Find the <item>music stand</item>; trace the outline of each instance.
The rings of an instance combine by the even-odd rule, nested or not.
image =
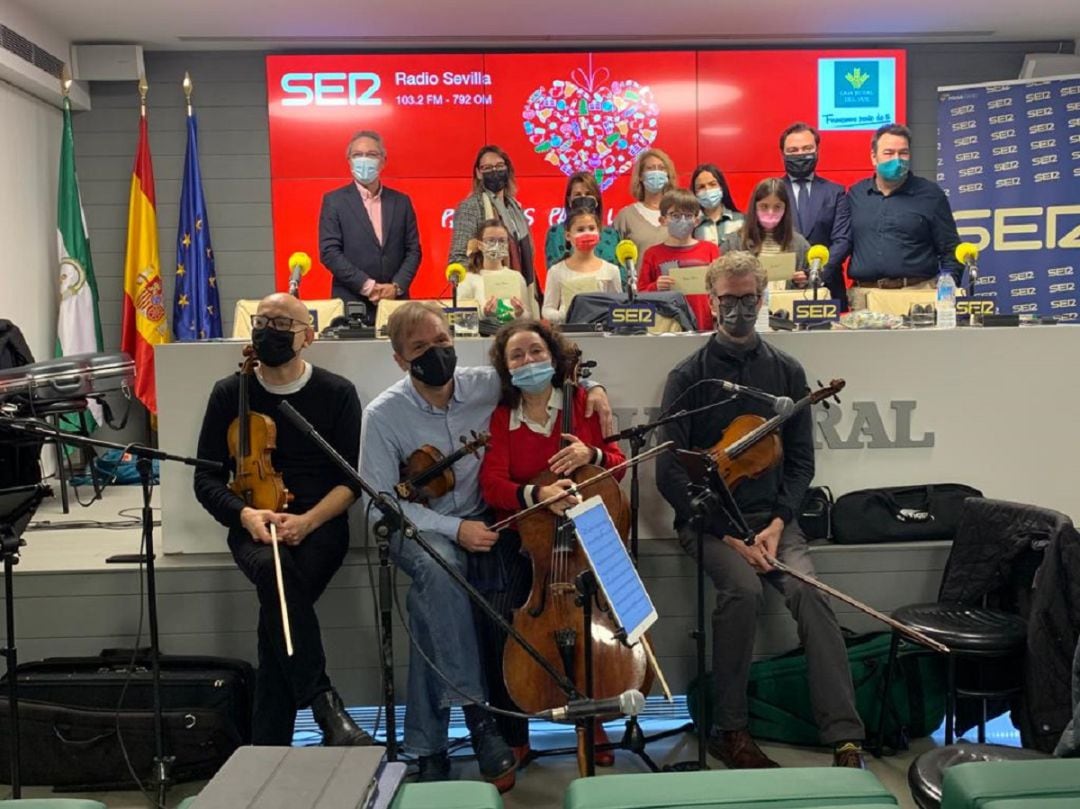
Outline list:
[[[697,680],[702,689],[698,702],[698,714],[696,718],[698,742],[698,756],[696,760],[675,763],[667,768],[673,771],[695,771],[708,769],[706,758],[709,728],[706,713],[706,676],[704,539],[708,520],[719,509],[730,522],[732,534],[752,545],[756,536],[746,523],[727,485],[720,475],[712,458],[706,453],[675,449],[676,456],[691,478],[690,489],[696,534],[696,625],[693,634],[696,650]]]
[[[20,547],[24,544],[21,536],[41,501],[52,494],[50,487],[39,483],[14,487],[0,490],[0,552],[4,566],[6,631],[5,646],[2,651],[7,663],[8,694],[10,723],[10,767],[12,798],[21,798],[19,731],[17,684],[17,652],[15,642],[13,579],[13,567],[17,562]]]
[[[586,635],[584,646],[587,697],[592,697],[592,639],[590,630],[592,602],[598,586],[603,595],[616,628],[615,637],[628,646],[643,638],[645,632],[658,618],[657,612],[632,560],[600,496],[595,495],[567,511],[591,570],[579,576]],[[594,723],[590,720],[586,725],[588,776],[594,775],[593,740]],[[629,746],[652,770],[659,770],[641,744]],[[640,739],[641,732],[635,715],[630,715],[627,735]]]

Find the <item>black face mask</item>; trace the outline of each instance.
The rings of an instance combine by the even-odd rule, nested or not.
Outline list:
[[[451,380],[455,371],[457,358],[455,348],[451,346],[432,346],[410,363],[410,373],[416,380],[433,387],[441,387]]]
[[[494,194],[503,190],[507,187],[509,179],[509,174],[507,169],[500,169],[487,172],[482,174],[482,181],[486,190]]]
[[[266,327],[253,329],[251,334],[253,346],[257,357],[261,363],[269,367],[277,367],[285,364],[294,358],[297,352],[293,347],[294,332],[280,331]]]
[[[797,180],[803,180],[808,178],[814,173],[818,160],[818,156],[816,152],[811,154],[784,155],[784,164],[786,172],[789,176]]]
[[[735,338],[744,338],[753,333],[757,317],[757,309],[756,305],[745,306],[742,302],[738,302],[728,307],[720,303],[719,310],[718,327],[722,326],[724,332]]]

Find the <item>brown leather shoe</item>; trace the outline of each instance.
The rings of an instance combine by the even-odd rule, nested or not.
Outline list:
[[[747,729],[732,731],[713,731],[710,735],[707,747],[709,754],[721,761],[729,769],[752,769],[775,768],[781,766],[768,757],[755,742]]]
[[[845,767],[859,769],[865,769],[866,765],[863,756],[863,750],[860,744],[856,742],[847,742],[837,746],[834,750],[833,759],[833,766],[838,767]]]

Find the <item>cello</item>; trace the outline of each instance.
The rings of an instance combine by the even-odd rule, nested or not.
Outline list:
[[[293,496],[286,488],[282,475],[273,468],[271,456],[276,446],[276,424],[270,416],[250,410],[249,385],[257,360],[253,347],[249,345],[244,348],[244,360],[241,365],[238,404],[238,416],[230,424],[227,433],[228,453],[234,460],[234,475],[228,487],[251,508],[280,512],[286,509]],[[271,523],[270,528],[280,608],[283,622],[287,654],[292,657],[293,649],[280,561],[276,525]]]
[[[532,584],[527,600],[513,614],[513,626],[551,663],[566,674],[584,696],[598,699],[613,697],[632,689],[647,693],[653,677],[644,644],[625,645],[605,604],[594,610],[587,634],[582,609],[578,604],[577,576],[590,568],[588,562],[570,521],[547,510],[536,510],[521,517],[517,524],[521,540],[521,552],[531,560]],[[503,657],[503,675],[508,694],[524,712],[535,713],[563,705],[568,697],[559,686],[517,643],[507,643]],[[629,532],[629,507],[617,482],[608,475],[583,485],[576,491],[582,499],[599,494],[625,543]],[[586,373],[578,350],[563,387],[562,434],[573,434],[573,405],[578,376]],[[567,476],[577,484],[595,477],[604,471],[588,463]],[[586,677],[584,639],[592,637],[592,683]],[[538,487],[553,484],[560,477],[547,470],[530,482]],[[583,753],[579,746],[579,765]]]

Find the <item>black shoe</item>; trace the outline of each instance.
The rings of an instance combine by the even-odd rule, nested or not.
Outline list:
[[[443,751],[432,755],[420,756],[418,760],[419,768],[417,782],[437,782],[450,780],[450,759],[447,751]]]
[[[513,751],[506,743],[500,733],[493,717],[481,708],[469,704],[464,711],[479,769],[485,780],[496,786],[500,793],[506,792],[514,786],[517,761]]]
[[[311,707],[314,719],[323,732],[323,746],[369,746],[375,743],[369,734],[359,727],[346,711],[340,697],[333,688],[317,695],[312,702]]]

